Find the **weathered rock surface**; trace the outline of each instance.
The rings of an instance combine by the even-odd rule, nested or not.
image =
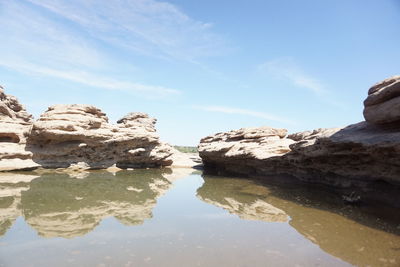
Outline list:
[[[366,122],[363,122],[342,128],[324,129],[319,129],[307,135],[300,141],[290,146],[291,152],[286,154],[282,159],[294,170],[290,172],[303,179],[323,182],[329,184],[333,184],[341,186],[349,186],[355,183],[361,183],[379,181],[379,180],[394,184],[400,184],[400,132],[399,128],[393,128],[389,127],[385,128],[373,125]]]
[[[249,176],[280,175],[290,175],[306,181],[346,187],[380,180],[400,185],[400,131],[396,128],[383,128],[363,122],[343,128],[320,129],[310,132],[299,133],[286,137],[275,136],[271,137],[268,131],[266,134],[264,128],[259,129],[266,135],[248,138],[241,134],[239,140],[232,140],[231,136],[236,132],[245,133],[246,129],[239,130],[204,138],[199,145],[199,152],[206,170],[210,170],[219,173],[237,174]],[[254,133],[258,129],[249,129]]]
[[[278,175],[295,177],[303,181],[324,184],[344,188],[376,188],[386,185],[382,198],[391,190],[398,192],[400,188],[400,124],[395,118],[388,115],[400,112],[400,108],[395,109],[392,113],[391,108],[381,117],[392,118],[384,121],[373,120],[373,123],[363,122],[342,128],[320,129],[299,133],[292,134],[286,137],[286,131],[281,129],[274,129],[267,127],[242,129],[225,133],[220,133],[202,139],[199,146],[199,152],[204,164],[205,170],[217,174],[232,174],[255,177],[280,176]],[[367,105],[380,105],[399,98],[400,76],[383,81],[370,89],[370,95],[366,101]],[[400,206],[400,201],[390,197],[390,203]]]
[[[206,137],[201,140],[198,149],[203,162],[207,168],[216,168],[220,171],[225,171],[234,173],[245,174],[255,171],[259,167],[261,162],[279,157],[290,151],[289,146],[295,142],[293,140],[285,138],[287,131],[283,129],[276,129],[268,127],[262,127],[258,128],[253,128],[241,129]],[[272,168],[270,171],[273,172]]]
[[[274,161],[290,151],[290,147],[295,141],[285,138],[287,131],[283,129],[276,129],[268,127],[261,127],[259,128],[252,128],[235,130],[225,133],[219,133],[213,136],[209,136],[202,139],[198,148],[201,157],[206,170],[216,171],[220,173],[248,175],[256,175],[262,173],[277,173],[277,165],[269,164],[264,163]]]
[[[119,124],[123,124],[126,128],[137,129],[144,129],[149,132],[156,132],[155,125],[157,121],[155,118],[152,118],[147,115],[149,114],[137,112],[131,112],[133,113],[129,113],[119,120],[116,122]]]
[[[383,81],[378,83],[370,88],[368,92],[368,96],[364,103],[364,116],[367,122],[374,124],[384,124],[396,122],[400,122],[400,76],[394,76]]]
[[[6,95],[2,87],[0,85],[0,171],[20,170],[36,168],[38,165],[32,161],[32,153],[25,150],[26,141],[30,131],[33,122],[33,118],[18,101],[14,96]]]
[[[172,148],[168,145],[160,142],[154,128],[155,120],[142,113],[132,113],[127,115],[116,124],[110,124],[105,114],[95,107],[88,105],[56,105],[49,108],[33,125],[28,144],[28,149],[34,153],[34,160],[44,167],[49,168],[64,168],[74,166],[93,169],[107,168],[115,164],[118,167],[127,168],[164,166],[171,165],[172,161],[167,159],[172,153]]]
[[[33,121],[33,117],[19,103],[15,97],[5,95],[3,88],[0,88],[0,171],[32,169],[39,167],[52,168],[99,169],[115,166],[121,168],[135,168],[173,166],[190,167],[197,165],[196,159],[176,150],[171,146],[160,141],[155,129],[156,119],[150,117],[144,113],[129,113],[115,124],[110,124],[105,114],[99,109],[90,105],[55,105],[50,107],[37,121]]]
[[[202,164],[202,161],[198,153],[185,153],[181,152],[174,148],[172,148],[172,155],[167,158],[173,162],[171,166],[169,167],[180,168],[201,168]]]

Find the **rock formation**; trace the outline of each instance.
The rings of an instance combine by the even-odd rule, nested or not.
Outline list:
[[[28,149],[34,153],[34,161],[46,168],[64,168],[72,166],[94,169],[107,168],[115,164],[117,167],[128,168],[166,166],[173,163],[167,158],[172,155],[172,148],[168,145],[160,142],[154,128],[155,120],[146,114],[140,113],[130,113],[115,124],[108,123],[108,117],[97,108],[89,105],[56,105],[49,108],[33,125],[28,144]]]
[[[33,118],[18,101],[15,97],[7,95],[4,92],[3,87],[0,86],[0,171],[8,171],[20,169],[31,169],[35,168],[39,165],[32,161],[32,153],[25,149],[27,139],[33,122]]]
[[[400,76],[394,76],[384,80],[371,87],[368,92],[368,96],[364,103],[365,108],[364,111],[364,116],[367,122],[374,124],[384,124],[396,122],[400,122]]]
[[[295,177],[304,181],[332,185],[343,188],[367,188],[368,186],[374,190],[383,185],[388,185],[381,197],[386,198],[390,191],[400,191],[400,185],[400,115],[399,108],[394,103],[400,103],[400,75],[386,80],[372,87],[369,92],[364,113],[367,121],[341,128],[323,129],[292,134],[286,137],[286,131],[267,127],[244,129],[223,133],[219,133],[202,139],[199,146],[199,152],[204,164],[206,171],[222,174],[226,173],[264,178],[270,175],[279,175]],[[389,196],[391,204],[400,206],[400,202]]]
[[[283,159],[291,169],[290,174],[294,174],[301,179],[308,180],[341,186],[359,185],[371,183],[375,181],[384,181],[391,184],[400,184],[400,128],[380,127],[366,122],[362,122],[344,128],[322,129],[315,130],[311,133],[306,133],[301,140],[291,145],[291,152],[284,155]],[[289,134],[288,138],[293,137]]]
[[[284,129],[276,129],[268,127],[261,127],[259,128],[249,128],[236,130],[225,133],[219,133],[213,136],[209,136],[202,139],[198,148],[201,157],[205,166],[208,170],[213,169],[221,173],[240,174],[246,175],[253,174],[266,171],[265,168],[268,168],[268,172],[273,173],[277,171],[274,165],[268,164],[264,164],[263,162],[276,159],[290,151],[289,145],[294,144],[293,140],[285,138],[287,131]]]
[[[15,98],[4,94],[3,88],[0,88],[0,171],[32,169],[39,167],[52,168],[100,169],[115,166],[121,168],[136,168],[172,166],[187,167],[192,167],[199,164],[187,155],[178,151],[171,146],[160,141],[155,129],[156,119],[150,117],[144,113],[129,113],[115,124],[110,124],[105,114],[99,109],[90,105],[56,105],[49,107],[36,122],[33,118]]]

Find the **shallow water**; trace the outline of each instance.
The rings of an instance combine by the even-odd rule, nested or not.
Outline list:
[[[297,186],[267,185],[245,179],[202,176],[201,172],[191,173],[183,169],[170,170],[147,170],[123,171],[115,173],[97,172],[73,174],[43,173],[0,174],[0,266],[226,266],[400,266],[400,222],[398,210],[368,207],[345,206],[337,197],[317,188],[305,189]]]

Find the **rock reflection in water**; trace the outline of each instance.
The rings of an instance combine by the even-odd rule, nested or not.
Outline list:
[[[223,208],[243,219],[247,219],[274,222],[281,222],[290,217],[290,225],[295,228],[298,232],[328,253],[354,265],[361,266],[400,266],[400,217],[397,210],[384,210],[381,206],[377,211],[370,207],[365,208],[344,205],[327,192],[285,185],[264,185],[245,179],[239,179],[204,176],[204,184],[197,191],[197,197],[206,202]]]
[[[287,214],[282,210],[266,202],[262,197],[269,194],[269,190],[265,187],[252,184],[243,184],[244,180],[212,178],[208,179],[206,178],[202,187],[197,190],[197,197],[208,203],[228,210],[232,214],[237,214],[240,218],[250,220],[259,220],[269,222],[287,222],[289,218]],[[227,182],[223,184],[219,182],[222,181]]]
[[[157,198],[163,195],[172,185],[172,181],[176,178],[170,169],[156,171],[148,172],[144,170],[123,171],[115,173],[101,172],[86,173],[84,179],[70,178],[77,175],[45,173],[40,176],[26,175],[15,176],[17,175],[0,176],[0,234],[4,235],[18,216],[23,215],[27,223],[38,232],[41,237],[56,237],[71,238],[84,235],[90,232],[106,217],[114,217],[124,225],[138,225],[152,217],[152,211],[156,204]]]
[[[21,195],[23,191],[29,190],[29,182],[40,176],[32,175],[13,173],[0,173],[0,236],[4,235],[7,231],[12,225],[18,217],[22,215],[22,212],[20,208],[21,204]]]

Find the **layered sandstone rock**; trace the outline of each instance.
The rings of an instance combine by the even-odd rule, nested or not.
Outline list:
[[[172,161],[172,165],[169,167],[178,168],[201,168],[202,166],[202,160],[198,154],[199,153],[183,153],[172,147],[171,149],[172,153],[167,159]]]
[[[374,124],[384,124],[396,122],[400,122],[400,76],[394,76],[384,80],[371,87],[368,92],[368,96],[364,103],[365,108],[364,111],[364,116],[367,122]]]
[[[172,161],[167,159],[173,152],[170,146],[160,142],[154,128],[155,120],[146,114],[140,113],[130,113],[115,124],[110,124],[105,114],[98,108],[88,105],[56,105],[50,107],[33,125],[27,148],[33,152],[35,161],[45,168],[64,168],[74,166],[93,169],[106,168],[114,165],[124,168],[151,167],[172,165]]]
[[[0,171],[22,170],[35,168],[39,165],[32,161],[32,153],[25,149],[26,142],[33,122],[33,118],[18,101],[14,96],[6,95],[3,88],[0,85]]]
[[[278,176],[278,175],[295,177],[304,181],[348,188],[352,187],[363,188],[371,187],[377,189],[384,184],[389,185],[383,191],[382,198],[391,190],[400,190],[400,125],[397,121],[396,113],[400,108],[385,106],[385,113],[372,113],[375,117],[379,116],[388,120],[375,120],[367,116],[367,121],[341,128],[322,129],[292,134],[285,138],[286,131],[267,127],[244,129],[214,135],[202,139],[199,146],[199,152],[207,171],[222,174],[234,174],[257,177]],[[377,84],[369,90],[370,95],[366,101],[366,109],[375,105],[387,105],[384,103],[399,101],[399,77],[395,77]],[[391,197],[389,201],[393,204],[400,206],[400,202]]]
[[[53,168],[98,169],[111,167],[128,168],[161,167],[167,166],[192,167],[198,165],[196,159],[178,151],[171,146],[160,141],[155,129],[156,119],[150,117],[144,113],[129,113],[115,124],[110,123],[105,113],[92,105],[53,105],[34,122],[32,117],[14,97],[5,95],[2,86],[0,92],[0,171],[32,169],[39,167]]]
[[[144,129],[149,132],[156,132],[155,125],[157,121],[155,118],[152,118],[147,115],[149,114],[138,112],[131,112],[133,113],[129,113],[119,120],[116,122],[121,125],[124,125],[125,128],[138,129]]]
[[[385,181],[392,184],[400,184],[400,129],[389,127],[385,128],[370,124],[366,122],[363,122],[342,128],[324,129],[319,129],[307,134],[298,142],[290,146],[291,152],[286,154],[283,159],[288,165],[292,169],[288,172],[302,179],[309,180],[342,186],[349,186],[353,184],[363,184],[376,181]]]
[[[297,133],[286,137],[272,136],[268,132],[263,136],[246,138],[242,134],[240,140],[232,140],[231,135],[239,131],[224,133],[202,139],[198,149],[203,161],[206,169],[219,173],[237,174],[249,176],[284,175],[291,175],[305,181],[321,183],[343,187],[366,184],[371,182],[380,180],[400,185],[400,131],[396,128],[383,128],[363,122],[343,128],[318,129],[311,132]],[[240,129],[241,134],[247,129]],[[265,133],[264,128],[258,130]],[[253,133],[256,129],[251,129]]]
[[[245,174],[252,173],[263,166],[262,162],[274,159],[281,156],[290,151],[289,146],[295,142],[293,140],[285,138],[287,131],[283,129],[276,129],[268,127],[262,127],[258,128],[253,128],[241,129],[206,137],[201,140],[198,149],[201,157],[206,168],[211,169],[215,169],[219,172]],[[274,168],[268,171],[273,172]]]

